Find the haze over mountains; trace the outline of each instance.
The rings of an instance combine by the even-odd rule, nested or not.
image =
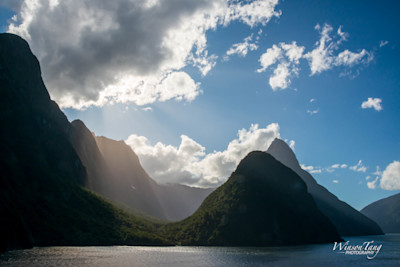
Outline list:
[[[386,233],[400,233],[400,193],[395,195],[382,199],[372,203],[361,210],[361,213],[365,215],[378,223],[382,229]]]
[[[266,152],[270,154],[285,165],[297,173],[307,185],[308,191],[313,197],[319,209],[330,219],[337,229],[340,235],[345,236],[370,235],[383,234],[383,233],[379,226],[373,221],[353,208],[345,202],[341,201],[324,187],[318,184],[312,176],[306,171],[302,169],[295,155],[289,146],[283,141],[276,138]]]
[[[104,137],[94,136],[87,128],[81,120],[72,121],[71,141],[75,148],[87,171],[87,179],[86,183],[88,188],[104,196],[114,203],[119,204],[128,211],[137,211],[160,219],[176,221],[186,218],[196,210],[204,199],[213,189],[195,188],[183,185],[172,184],[166,185],[161,185],[157,183],[145,172],[140,163],[139,159],[132,149],[122,141],[117,141]]]
[[[294,154],[283,141],[276,139],[267,152],[252,152],[243,159],[226,183],[211,193],[212,189],[202,189],[179,185],[159,185],[143,169],[137,156],[132,149],[123,142],[96,136],[79,120],[70,123],[55,102],[51,100],[41,78],[39,63],[24,40],[12,34],[0,34],[0,123],[2,127],[0,133],[0,237],[0,250],[55,245],[166,245],[171,244],[194,245],[264,246],[275,245],[289,245],[341,241],[340,235],[381,234],[380,229],[374,222],[339,200],[316,182],[308,173],[301,169]],[[168,224],[166,220],[178,221],[186,217],[183,221]]]

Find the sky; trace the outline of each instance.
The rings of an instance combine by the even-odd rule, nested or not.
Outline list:
[[[400,66],[399,2],[393,1],[357,1],[266,0],[244,1],[206,0],[121,0],[115,1],[83,0],[0,0],[0,31],[17,34],[26,39],[40,62],[44,81],[51,96],[60,106],[70,120],[81,119],[95,134],[125,141],[138,155],[142,164],[151,177],[161,183],[179,183],[204,187],[217,186],[225,182],[242,158],[253,150],[266,150],[275,137],[286,141],[294,150],[300,163],[322,185],[358,210],[374,201],[400,192]]]

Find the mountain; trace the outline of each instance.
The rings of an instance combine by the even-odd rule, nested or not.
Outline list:
[[[375,221],[376,221],[385,233],[400,233],[400,193],[395,195],[382,199],[372,203],[361,210],[361,213]]]
[[[302,169],[295,155],[288,145],[283,141],[279,139],[275,139],[270,146],[267,151],[271,155],[286,166],[290,168],[300,176],[306,184],[309,192],[313,197],[318,207],[333,223],[341,236],[350,236],[371,235],[384,234],[380,228],[375,222],[359,212],[346,203],[341,201],[324,187],[318,184],[312,176],[306,171]]]
[[[235,171],[226,182],[207,197],[200,207],[193,215],[182,221],[164,226],[161,231],[172,240],[183,245],[250,246],[274,246],[332,242],[342,240],[332,223],[318,209],[312,197],[307,191],[306,185],[296,173],[265,152],[255,151],[246,156],[240,163]]]
[[[138,214],[151,216],[163,220],[178,221],[187,217],[193,213],[199,206],[212,189],[204,189],[175,184],[161,185],[154,181],[146,172],[141,165],[138,157],[130,146],[126,145],[125,141],[118,141],[103,137],[96,136],[87,128],[81,120],[76,120],[71,123],[70,140],[87,170],[88,175],[85,185],[91,190],[99,194],[128,211]]]
[[[51,100],[42,80],[39,63],[31,51],[26,41],[16,35],[8,34],[0,34],[0,175],[0,251],[36,246],[67,245],[158,244],[167,244],[164,239],[154,234],[156,225],[145,220],[128,214],[106,202],[101,198],[82,187],[86,182],[86,170],[69,139],[72,130],[70,123],[55,102]]]

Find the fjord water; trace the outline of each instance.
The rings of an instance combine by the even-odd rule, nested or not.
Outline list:
[[[7,266],[161,266],[281,266],[389,266],[400,266],[400,234],[389,234],[378,236],[348,237],[344,239],[354,245],[373,240],[375,244],[382,244],[382,248],[374,259],[369,259],[364,255],[346,255],[333,250],[333,244],[311,245],[288,247],[265,247],[261,248],[247,247],[156,247],[130,246],[92,247],[49,247],[10,251],[0,256],[0,266]]]

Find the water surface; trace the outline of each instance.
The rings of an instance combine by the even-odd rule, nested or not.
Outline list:
[[[351,266],[400,266],[400,234],[391,234],[383,236],[369,236],[344,238],[354,245],[373,240],[375,244],[382,244],[382,248],[374,259],[369,259],[364,255],[347,255],[338,251],[333,251],[333,244],[311,245],[288,247],[265,247],[261,248],[247,247],[154,247],[132,246],[86,247],[47,247],[13,251],[0,255],[0,266],[108,266],[229,266]]]

